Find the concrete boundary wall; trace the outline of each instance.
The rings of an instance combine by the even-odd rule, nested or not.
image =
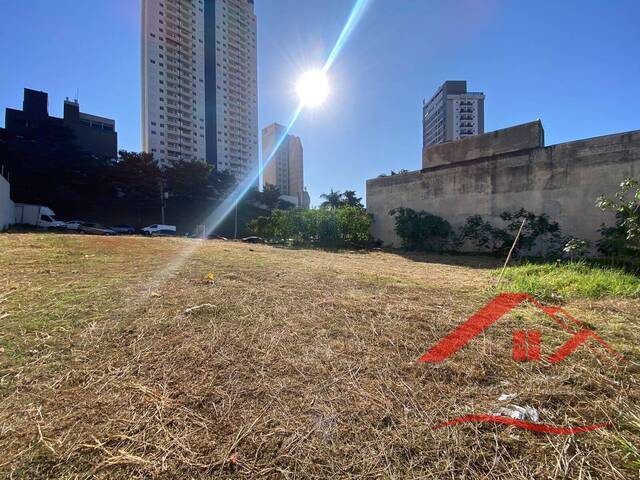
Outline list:
[[[395,207],[407,207],[428,212],[443,217],[455,227],[463,225],[467,217],[478,214],[496,225],[501,225],[500,212],[524,208],[537,214],[546,213],[551,219],[559,222],[563,235],[570,235],[594,242],[600,238],[598,230],[602,223],[613,224],[613,217],[595,208],[596,198],[602,194],[612,195],[625,177],[640,177],[640,130],[548,146],[523,150],[460,161],[449,158],[450,163],[423,169],[419,171],[368,180],[366,188],[367,211],[375,217],[370,233],[386,245],[399,246],[400,242],[394,231],[394,221],[388,212]]]
[[[543,147],[544,143],[544,132],[541,121],[537,120],[532,122],[461,139],[461,140],[434,145],[423,149],[422,165],[423,169],[441,165],[447,165],[458,162],[490,156]]]
[[[14,223],[15,211],[15,207],[13,202],[10,198],[10,183],[0,174],[0,232]]]

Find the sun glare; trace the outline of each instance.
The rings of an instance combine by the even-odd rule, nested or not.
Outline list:
[[[325,99],[329,92],[329,86],[325,74],[320,70],[311,70],[304,73],[299,79],[296,86],[297,93],[300,100],[303,105],[309,107],[314,107],[320,105]]]

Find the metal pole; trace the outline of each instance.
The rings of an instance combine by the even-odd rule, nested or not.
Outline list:
[[[524,218],[522,223],[511,247],[504,265],[500,274],[500,275],[496,288],[499,287],[503,277],[506,268],[509,261],[511,257],[516,244],[518,241],[524,226],[526,222],[526,218]]]
[[[162,182],[160,182],[160,187],[161,207],[161,223],[165,225],[165,208],[164,195]]]
[[[238,212],[238,201],[236,201],[235,206],[235,211],[234,234],[234,239],[237,239],[237,224],[238,216],[237,218]]]

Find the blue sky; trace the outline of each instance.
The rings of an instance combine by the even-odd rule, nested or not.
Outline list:
[[[302,138],[305,156],[305,180],[315,205],[322,191],[354,189],[364,197],[366,179],[394,169],[419,169],[421,156],[421,103],[446,79],[467,79],[471,90],[485,92],[485,127],[487,131],[541,118],[548,144],[640,128],[640,26],[640,1],[539,1],[476,0],[442,1],[418,0],[373,0],[330,72],[331,95],[320,109],[305,111],[291,131]],[[140,9],[138,0],[81,1],[73,0],[2,0],[0,7],[0,41],[4,48],[0,60],[0,107],[20,107],[23,86],[50,92],[50,113],[61,116],[63,98],[77,95],[84,111],[116,119],[120,148],[140,150]],[[293,84],[300,73],[308,68],[322,65],[349,14],[353,2],[346,0],[255,0],[258,28],[259,124],[261,128],[274,121],[285,123],[297,105]]]

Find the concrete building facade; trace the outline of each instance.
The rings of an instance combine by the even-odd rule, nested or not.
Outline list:
[[[467,92],[467,81],[449,81],[443,83],[429,101],[423,101],[423,149],[433,145],[461,139],[470,136],[484,133],[484,94],[480,92]]]
[[[15,205],[10,196],[10,185],[8,180],[4,176],[4,170],[0,174],[0,231],[2,231],[10,226],[14,223],[15,211]]]
[[[48,112],[48,93],[24,88],[23,110],[7,108],[5,114],[5,129],[10,133],[24,137],[31,137],[38,132],[40,127],[49,128],[50,132],[59,132],[61,141],[66,140],[64,130],[67,129],[72,135],[72,139],[78,149],[96,157],[112,159],[117,158],[117,133],[115,127],[115,120],[81,112],[77,100],[65,100],[63,118],[50,116]],[[51,138],[46,140],[51,143]]]
[[[271,160],[265,167],[263,171],[263,185],[273,185],[278,187],[282,195],[286,197],[291,203],[296,198],[296,205],[305,208],[309,208],[309,196],[304,187],[304,167],[302,143],[299,137],[287,134]],[[268,159],[278,141],[286,131],[286,126],[274,123],[262,129],[262,141],[263,163]]]
[[[600,238],[599,228],[604,223],[613,225],[614,217],[595,207],[596,198],[601,195],[613,195],[624,177],[640,177],[640,130],[575,141],[544,147],[544,132],[540,120],[433,147],[423,158],[423,168],[419,171],[368,180],[366,189],[367,211],[375,216],[370,233],[387,245],[400,246],[400,240],[394,230],[394,220],[388,212],[395,207],[406,207],[441,216],[455,227],[461,227],[470,215],[480,215],[498,227],[503,224],[499,216],[504,211],[514,211],[523,208],[536,214],[547,214],[550,219],[558,222],[563,234],[595,242]]]
[[[205,161],[221,171],[228,170],[240,181],[258,170],[257,77],[256,20],[252,0],[142,0],[142,127],[143,149],[153,154],[162,166],[172,160],[194,160]]]

